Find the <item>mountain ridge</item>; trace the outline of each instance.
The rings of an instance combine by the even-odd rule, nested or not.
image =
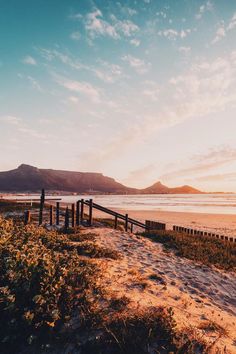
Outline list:
[[[189,193],[200,194],[204,192],[187,185],[174,188],[170,188],[164,185],[159,181],[146,188],[140,189],[128,187],[118,182],[113,178],[105,176],[101,173],[93,172],[83,172],[47,169],[40,169],[36,167],[25,164],[22,164],[15,169],[8,171],[0,172],[0,191],[5,192],[14,192],[37,191],[44,188],[50,191],[59,191],[81,193],[91,192],[91,191],[99,193],[130,194],[191,194]]]

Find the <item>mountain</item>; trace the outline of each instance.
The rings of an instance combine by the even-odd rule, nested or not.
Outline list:
[[[60,191],[84,193],[94,191],[100,193],[129,194],[162,194],[171,193],[175,194],[180,193],[203,193],[189,186],[185,186],[174,188],[170,188],[164,185],[160,181],[145,189],[136,189],[127,187],[115,181],[115,179],[105,176],[101,173],[79,172],[67,171],[48,169],[42,169],[24,164],[23,164],[13,170],[4,172],[0,172],[0,191],[17,192],[23,192],[27,191],[32,192],[38,191],[43,188],[52,191]]]
[[[160,182],[157,182],[151,186],[145,189],[141,189],[142,193],[147,194],[198,194],[202,193],[202,192],[190,186],[186,185],[180,187],[170,188],[164,185],[159,181]]]

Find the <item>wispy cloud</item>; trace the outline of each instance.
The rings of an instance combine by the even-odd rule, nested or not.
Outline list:
[[[191,47],[189,46],[182,46],[178,48],[178,50],[181,54],[182,53],[186,55],[190,53],[191,51]]]
[[[234,162],[236,159],[236,149],[229,147],[217,147],[219,148],[212,149],[206,153],[196,155],[192,156],[188,161],[184,162],[185,161],[178,162],[178,165],[190,164],[189,163],[190,160],[191,162],[190,166],[179,169],[175,169],[159,177],[162,179],[168,181],[173,180],[177,178],[188,177],[192,175],[196,176],[199,174],[205,173],[208,171],[213,170],[224,165]]]
[[[74,92],[76,92],[87,98],[95,103],[99,103],[101,98],[101,89],[98,88],[92,85],[91,83],[78,81],[69,79],[61,76],[55,75],[54,76],[55,80],[58,84],[62,86],[68,90]]]
[[[207,1],[206,3],[201,5],[198,12],[195,16],[196,19],[199,20],[202,18],[203,14],[209,11],[212,11],[214,7],[212,2],[211,1]]]
[[[95,73],[96,76],[103,81],[107,83],[112,83],[123,77],[124,77],[123,71],[121,67],[119,65],[115,64],[111,64],[103,60],[99,60],[98,63],[102,66],[97,68],[93,67],[93,69],[91,66],[90,70]]]
[[[22,120],[21,118],[16,116],[10,115],[6,115],[4,116],[0,116],[0,121],[4,122],[8,124],[15,125],[19,125]]]
[[[136,47],[138,47],[140,45],[141,41],[138,39],[134,39],[136,38],[132,39],[131,38],[130,43]]]
[[[122,180],[122,182],[129,186],[130,185],[135,186],[138,188],[140,188],[146,186],[148,182],[149,184],[150,175],[152,175],[154,171],[156,166],[153,164],[148,164],[143,167],[130,171],[127,177]]]
[[[226,31],[223,23],[217,30],[216,33],[215,37],[212,41],[212,44],[214,44],[218,42],[224,37],[226,36]]]
[[[129,37],[138,31],[139,27],[134,23],[130,20],[119,20],[113,13],[109,17],[109,21],[104,19],[102,11],[97,8],[94,11],[87,14],[85,20],[85,28],[92,39],[101,36],[106,36],[110,37],[114,39],[119,39],[123,36],[125,37]],[[129,13],[132,12],[130,8]]]
[[[158,30],[158,35],[161,36],[168,38],[170,40],[177,40],[175,39],[180,38],[182,39],[186,37],[191,33],[191,29],[183,29],[179,31],[171,28],[163,30],[159,31]]]
[[[143,91],[143,95],[149,98],[150,98],[150,100],[154,101],[154,102],[158,100],[160,91],[160,86],[156,83],[153,81],[146,81],[145,83],[145,87]]]
[[[145,74],[150,68],[151,64],[144,61],[145,60],[140,59],[128,54],[122,57],[122,60],[128,62],[131,67],[135,70],[136,70],[137,73],[141,74]]]
[[[236,28],[236,13],[234,13],[234,14],[228,23],[229,24],[225,24],[224,20],[223,22],[222,20],[221,23],[216,32],[214,39],[212,40],[212,44],[214,44],[218,42],[223,38],[226,37],[227,33],[231,31],[235,28]]]
[[[36,66],[37,65],[37,61],[31,56],[26,56],[23,60],[23,62],[24,64]]]
[[[70,36],[70,38],[76,41],[80,40],[81,39],[81,35],[80,32],[76,31],[77,32],[72,32]]]

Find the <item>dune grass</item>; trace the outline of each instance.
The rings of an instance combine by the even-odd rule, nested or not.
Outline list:
[[[218,268],[226,270],[235,271],[236,269],[236,243],[224,241],[210,237],[197,235],[197,236],[190,235],[173,231],[165,230],[167,231],[152,231],[141,234],[146,237],[147,237],[153,241],[163,244],[166,250],[173,250],[176,255],[200,262],[206,265],[213,265]]]

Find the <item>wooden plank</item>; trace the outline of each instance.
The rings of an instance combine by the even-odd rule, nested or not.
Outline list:
[[[80,224],[80,201],[77,201],[76,206],[76,225],[79,226]]]
[[[75,226],[75,205],[74,202],[71,206],[71,212],[72,216],[71,223],[72,228],[76,227]]]
[[[92,219],[93,205],[93,201],[91,198],[89,201],[89,218],[88,222],[89,226],[92,226]]]
[[[59,226],[60,220],[60,204],[58,201],[56,204],[56,225]]]
[[[128,219],[128,214],[125,214],[125,230],[127,233],[128,229],[128,221],[129,217]]]
[[[50,205],[50,226],[54,225],[53,224],[53,207],[54,206]]]
[[[82,225],[84,218],[84,199],[81,199],[81,204],[80,215],[80,219]]]
[[[24,225],[26,225],[30,223],[31,215],[29,210],[26,210],[24,213]]]
[[[116,214],[115,217],[114,228],[117,229],[118,223],[118,218]]]
[[[69,209],[67,206],[65,214],[65,224],[64,225],[65,231],[67,231],[69,227]]]

